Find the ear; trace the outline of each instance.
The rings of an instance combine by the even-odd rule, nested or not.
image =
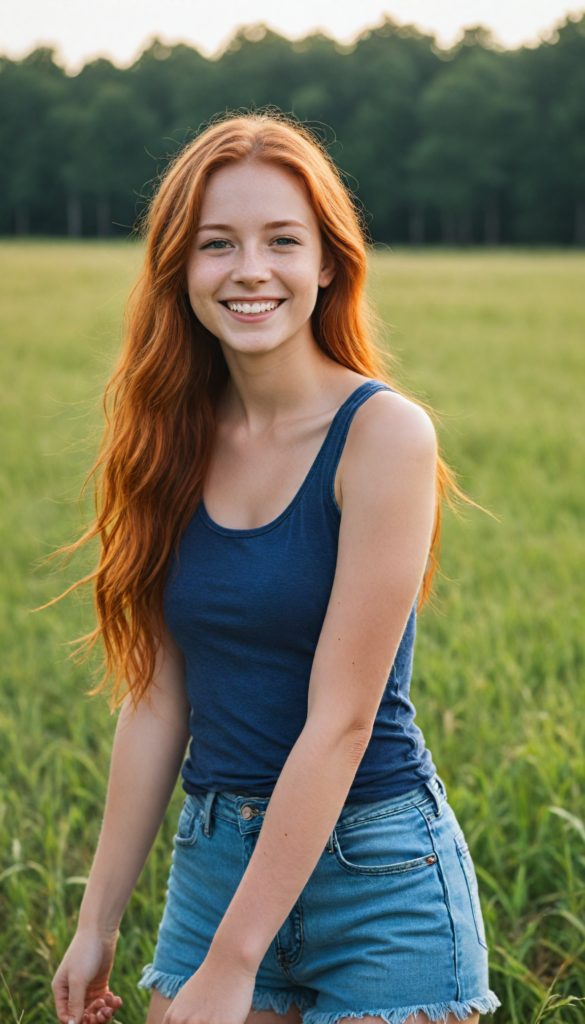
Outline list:
[[[328,286],[335,276],[336,266],[334,258],[327,247],[323,244],[322,249],[322,257],[318,280],[319,287],[324,288]]]

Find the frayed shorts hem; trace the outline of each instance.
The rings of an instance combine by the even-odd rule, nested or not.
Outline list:
[[[252,1001],[252,1010],[272,1010],[280,1015],[286,1015],[294,1003],[302,1014],[303,1024],[335,1024],[343,1018],[362,1018],[368,1016],[381,1018],[387,1024],[403,1024],[411,1016],[424,1013],[431,1022],[445,1022],[450,1014],[461,1022],[477,1011],[481,1014],[493,1013],[501,1004],[496,994],[489,990],[487,995],[463,1001],[429,1004],[419,1004],[391,1009],[366,1009],[362,1011],[346,1010],[331,1012],[322,1012],[315,1007],[306,990],[300,987],[289,987],[285,989],[269,989],[256,986]],[[155,969],[152,963],[143,968],[138,988],[148,989],[155,988],[165,998],[174,999],[184,984],[190,979],[186,976],[169,974]]]
[[[496,994],[490,991],[485,996],[463,1001],[451,1001],[447,1003],[421,1004],[391,1009],[367,1009],[359,1012],[353,1011],[320,1012],[313,1007],[303,1014],[303,1024],[335,1024],[343,1018],[362,1018],[368,1016],[380,1018],[388,1024],[403,1024],[411,1016],[416,1017],[420,1013],[424,1013],[431,1022],[445,1022],[451,1013],[457,1020],[464,1020],[478,1010],[480,1014],[493,1013],[501,1004]]]
[[[253,993],[252,1010],[272,1010],[280,1015],[286,1015],[294,1003],[302,1013],[313,1006],[314,1000],[308,997],[306,990],[300,987],[288,987],[284,990],[263,988],[256,985]],[[155,988],[165,998],[174,999],[184,984],[190,979],[186,976],[169,974],[156,969],[153,964],[148,964],[143,968],[141,977],[138,983],[138,988],[149,989]]]
[[[174,999],[184,984],[189,980],[189,976],[175,975],[163,972],[154,968],[153,964],[147,964],[142,970],[141,977],[137,985],[138,988],[147,989],[156,988],[159,993],[164,997],[170,999]]]
[[[252,1003],[252,1009],[256,1011],[263,1010],[272,1010],[281,1015],[286,1015],[293,1004],[299,1009],[304,1019],[306,1014],[314,1005],[314,997],[309,996],[306,990],[300,987],[290,987],[283,990],[255,987]]]

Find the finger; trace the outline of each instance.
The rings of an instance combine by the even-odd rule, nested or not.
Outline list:
[[[91,1006],[89,1010],[92,1020],[89,1024],[94,1024],[96,1021],[101,1024],[110,1017],[114,1011],[112,1008],[104,1006],[100,1007]]]
[[[67,1001],[68,1003],[68,986],[65,974],[59,973],[53,980],[51,987],[52,987],[56,1010],[59,1021],[63,1024],[68,1024]]]
[[[67,1005],[67,1024],[81,1024],[85,1010],[84,1001],[86,987],[86,981],[81,977],[69,975],[69,987]]]
[[[121,997],[115,995],[109,990],[105,997],[105,999],[108,1005],[113,1007],[113,1008],[117,1009],[124,1003]]]
[[[106,999],[103,997],[96,997],[89,1005],[86,1009],[86,1011],[89,1011],[95,1014],[99,1009],[106,1006]]]
[[[85,1013],[92,1016],[87,1024],[96,1024],[94,1019],[100,1010],[110,1015],[104,1019],[110,1019],[111,1016],[119,1007],[116,1002],[121,1003],[120,997],[116,997],[111,993],[107,993],[105,997],[96,997],[86,1008]]]

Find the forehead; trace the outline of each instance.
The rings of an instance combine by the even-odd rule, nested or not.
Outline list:
[[[305,183],[291,171],[274,164],[256,160],[239,162],[225,166],[212,174],[205,188],[201,212],[201,222],[221,216],[222,221],[238,219],[250,211],[262,212],[264,221],[291,219],[301,220],[309,227],[317,227],[316,217],[308,200]]]

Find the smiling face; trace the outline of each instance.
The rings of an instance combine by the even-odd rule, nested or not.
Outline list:
[[[228,348],[238,352],[252,354],[267,352],[296,337],[312,338],[310,318],[316,303],[318,287],[327,287],[334,275],[333,260],[323,247],[319,225],[302,184],[292,172],[272,164],[250,161],[231,164],[214,173],[206,186],[197,233],[187,267],[187,279],[190,302],[198,319]]]

